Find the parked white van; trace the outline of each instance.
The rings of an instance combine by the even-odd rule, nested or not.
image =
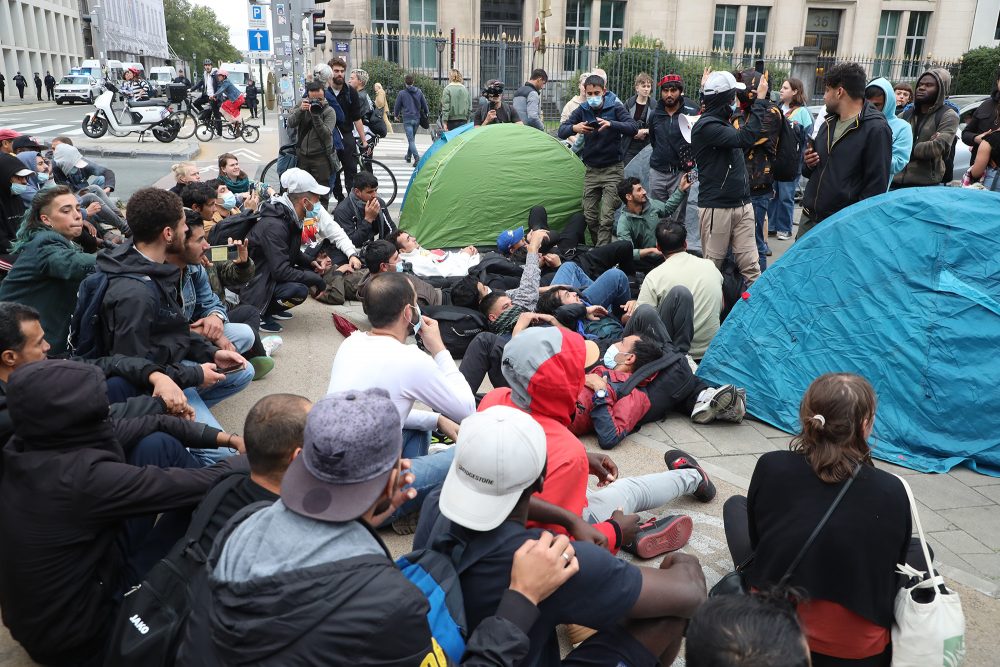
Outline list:
[[[102,67],[99,60],[84,60],[80,66],[81,73],[90,76],[100,82],[103,82],[106,78],[113,83],[123,80],[124,68],[121,62],[116,60],[106,60],[106,67]]]
[[[156,94],[163,94],[166,85],[172,81],[177,75],[177,70],[172,66],[158,66],[151,68],[148,79],[150,84],[154,87]]]

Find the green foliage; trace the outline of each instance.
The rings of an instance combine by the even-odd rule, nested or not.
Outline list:
[[[663,49],[663,43],[661,39],[645,35],[640,32],[638,32],[631,36],[628,42],[627,48],[634,49]]]
[[[224,61],[239,62],[243,59],[241,53],[230,43],[228,27],[221,24],[215,12],[209,8],[193,4],[188,0],[163,0],[167,39],[171,48],[183,59],[190,58],[192,53],[196,54],[196,72],[200,70],[200,62],[207,57],[216,63]]]
[[[390,115],[394,107],[396,98],[399,92],[405,87],[404,78],[407,72],[399,65],[381,58],[373,58],[363,62],[360,67],[369,73],[369,94],[373,96],[373,87],[376,82],[381,83],[386,92]],[[440,114],[442,93],[443,88],[433,78],[419,74],[414,74],[414,85],[421,89],[427,102],[432,120]]]
[[[997,68],[1000,63],[1000,47],[982,47],[966,52],[962,59],[961,68],[956,82],[952,89],[952,94],[989,94],[993,91],[997,81]]]

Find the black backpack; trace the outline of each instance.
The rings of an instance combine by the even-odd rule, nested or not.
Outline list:
[[[488,330],[488,324],[486,318],[479,311],[463,307],[448,305],[428,306],[423,309],[424,313],[438,322],[443,343],[454,359],[462,358],[471,342],[478,334]]]
[[[380,138],[384,138],[388,135],[388,130],[382,111],[373,106],[363,119],[363,124],[376,136]]]
[[[721,271],[723,278],[722,290],[723,294],[723,308],[720,317],[720,322],[724,321],[737,302],[741,299],[744,288],[744,279],[737,264],[732,256],[725,257]]]
[[[796,131],[784,114],[780,114],[781,120],[779,133],[775,147],[775,153],[771,161],[771,173],[776,181],[794,181],[799,172],[801,158],[802,140],[801,133]]]
[[[188,529],[183,538],[147,574],[141,585],[126,593],[112,628],[105,665],[109,667],[121,666],[166,667],[174,665],[184,629],[191,611],[194,596],[207,585],[208,571],[206,567],[208,556],[200,546],[200,541],[208,524],[226,495],[248,475],[243,471],[232,471],[223,476],[210,490],[193,515]]]
[[[106,356],[109,352],[108,338],[101,321],[102,306],[111,279],[126,278],[143,282],[153,291],[159,304],[159,288],[149,275],[132,273],[108,274],[98,269],[80,283],[77,294],[77,303],[71,318],[68,345],[74,356],[90,359]]]
[[[215,225],[209,230],[207,237],[210,244],[215,245],[226,245],[230,237],[236,240],[245,240],[253,227],[260,219],[260,213],[241,213],[234,216],[230,216]]]

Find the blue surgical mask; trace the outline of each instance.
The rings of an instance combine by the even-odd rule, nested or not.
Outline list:
[[[414,305],[413,307],[416,313],[416,322],[411,322],[411,326],[413,326],[413,334],[416,335],[422,327],[422,314],[420,310],[419,305]]]
[[[322,203],[319,201],[317,201],[308,212],[309,216],[317,220],[320,217],[322,209]]]
[[[596,108],[601,106],[603,101],[603,96],[598,95],[598,96],[587,96],[587,102],[591,107]]]
[[[603,357],[603,365],[610,370],[613,370],[617,365],[616,356],[620,353],[616,345],[610,345],[608,348]]]
[[[50,176],[48,173],[39,172],[35,175],[39,183],[45,183],[49,180]]]
[[[223,197],[223,204],[224,208],[229,209],[235,208],[237,204],[237,198],[233,193],[229,192]]]
[[[10,188],[13,196],[19,196],[25,193],[27,189],[27,185],[19,183],[12,183]]]
[[[395,272],[399,273],[403,272],[405,267],[404,266],[403,262],[401,260],[396,263],[395,268]]]

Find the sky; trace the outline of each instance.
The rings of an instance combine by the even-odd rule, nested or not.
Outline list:
[[[193,4],[209,7],[214,10],[221,23],[229,27],[230,35],[230,41],[237,50],[243,51],[247,50],[248,11],[246,7],[248,3],[238,0],[193,0]],[[269,10],[264,12],[269,15]]]

